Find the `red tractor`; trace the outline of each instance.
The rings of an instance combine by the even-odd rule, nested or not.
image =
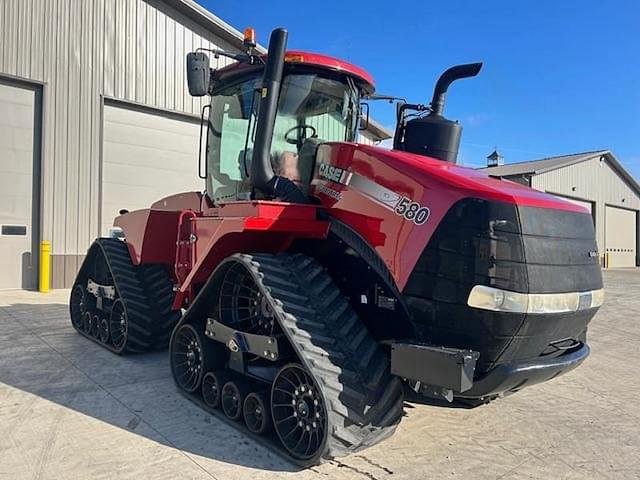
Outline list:
[[[439,78],[431,105],[400,104],[393,150],[355,143],[363,98],[373,98],[373,80],[365,70],[334,58],[305,52],[286,52],[286,30],[272,32],[267,56],[254,55],[249,39],[247,54],[229,55],[238,62],[217,70],[211,69],[205,52],[189,53],[187,65],[190,94],[212,97],[207,123],[207,146],[201,171],[206,190],[166,197],[144,210],[125,212],[114,220],[121,238],[98,238],[90,248],[71,293],[70,308],[73,326],[82,334],[118,354],[169,347],[171,370],[177,387],[204,408],[242,424],[252,434],[261,435],[303,466],[366,448],[392,435],[403,415],[403,391],[444,399],[483,402],[556,377],[578,366],[589,354],[586,338],[587,325],[604,300],[592,218],[583,208],[515,183],[455,165],[462,127],[443,117],[445,93],[452,81],[478,74],[481,64],[452,67]]]

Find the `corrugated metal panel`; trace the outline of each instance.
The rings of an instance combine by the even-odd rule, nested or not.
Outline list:
[[[605,241],[605,205],[612,205],[636,210],[640,210],[640,199],[632,188],[611,168],[606,160],[606,156],[593,158],[587,161],[535,176],[532,179],[532,187],[539,190],[594,202],[595,206],[596,232],[599,248],[602,254],[606,246]]]
[[[100,180],[100,165],[102,120],[101,95],[189,114],[199,114],[202,101],[188,96],[184,70],[186,53],[194,46],[217,47],[233,50],[232,46],[157,0],[148,3],[140,0],[0,0],[0,74],[14,75],[44,83],[44,113],[42,238],[52,240],[52,254],[74,256],[70,261],[60,261],[56,271],[65,277],[75,272],[77,254],[84,252],[99,230]]]
[[[358,143],[369,145],[375,145],[377,140],[378,139],[375,139],[372,133],[366,130],[362,131],[360,131],[358,137]]]

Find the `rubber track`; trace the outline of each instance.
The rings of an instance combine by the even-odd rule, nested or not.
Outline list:
[[[403,415],[403,393],[400,379],[391,375],[389,358],[369,333],[323,267],[312,258],[298,254],[280,254],[276,255],[234,255],[235,259],[243,264],[252,274],[257,284],[270,301],[282,328],[300,360],[322,390],[328,412],[329,430],[323,453],[315,462],[347,455],[380,442],[393,434]]]
[[[173,282],[164,265],[144,265],[136,268],[140,277],[153,313],[155,321],[155,326],[153,344],[153,349],[164,349],[168,347],[172,332],[180,317],[181,313],[173,310],[173,302],[175,295],[173,288]]]
[[[79,333],[106,348],[118,354],[139,353],[167,347],[169,338],[177,320],[176,314],[168,314],[165,307],[173,298],[173,291],[168,299],[159,300],[159,296],[167,294],[166,282],[157,290],[155,295],[150,298],[149,292],[153,291],[154,286],[160,285],[158,269],[134,267],[132,263],[126,243],[120,240],[109,238],[98,238],[91,246],[79,272],[73,287],[78,283],[82,283],[85,287],[91,271],[90,266],[92,261],[96,261],[97,256],[102,253],[112,276],[118,297],[123,301],[128,319],[128,334],[126,343],[123,349],[119,351],[111,345],[107,345],[77,329]]]

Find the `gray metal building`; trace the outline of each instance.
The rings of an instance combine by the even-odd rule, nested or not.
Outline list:
[[[591,212],[594,222],[602,264],[609,267],[632,267],[640,265],[640,186],[609,150],[601,150],[517,163],[501,164],[499,155],[495,152],[487,158],[494,165],[483,169],[485,173],[519,182],[583,206]]]
[[[143,208],[164,195],[187,190],[201,190],[203,186],[197,175],[200,101],[189,96],[185,81],[185,54],[199,47],[241,51],[242,34],[191,0],[0,0],[0,248],[0,288],[33,288],[37,281],[39,241],[50,240],[52,247],[52,287],[70,286],[87,248],[96,236],[104,234],[120,207]],[[360,139],[368,144],[385,138],[388,134],[373,122]]]

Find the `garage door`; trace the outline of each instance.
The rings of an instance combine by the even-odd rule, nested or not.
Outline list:
[[[634,267],[636,264],[636,248],[637,244],[636,237],[637,232],[636,217],[635,211],[618,208],[610,206],[606,206],[605,211],[605,250],[609,258],[609,267]]]
[[[0,84],[0,289],[17,288],[33,288],[35,284],[34,269],[31,261],[33,157],[34,139],[34,115],[35,93],[31,90]]]
[[[133,210],[147,208],[155,201],[168,195],[188,191],[204,190],[204,181],[198,178],[197,170],[199,123],[181,120],[171,117],[128,109],[111,105],[105,105],[104,110],[101,233],[106,235],[120,209]]]

